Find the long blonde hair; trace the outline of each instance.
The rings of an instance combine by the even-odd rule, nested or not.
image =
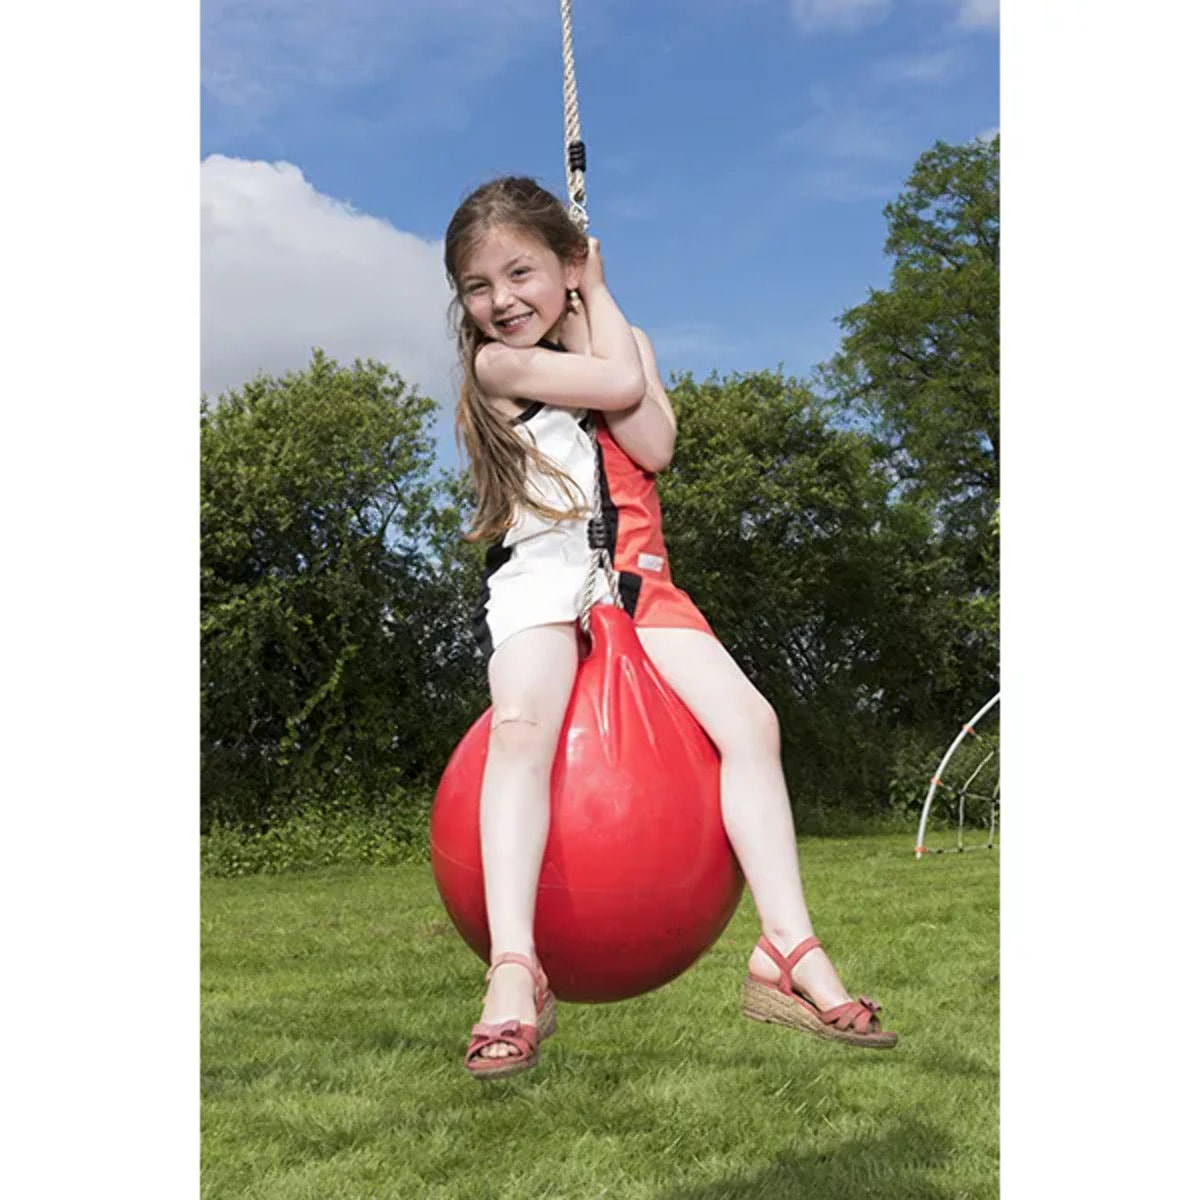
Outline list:
[[[457,321],[457,338],[462,380],[456,415],[457,444],[467,453],[477,508],[468,540],[498,541],[512,524],[518,507],[523,506],[550,521],[588,515],[583,496],[570,476],[523,439],[510,422],[483,397],[475,370],[476,353],[488,339],[471,317],[463,304],[459,282],[467,257],[487,232],[502,226],[539,239],[565,263],[588,254],[587,236],[574,225],[561,201],[530,178],[504,176],[478,188],[462,202],[449,223],[445,237],[444,267],[456,293],[451,306]],[[531,461],[561,490],[567,508],[558,510],[530,491],[526,472]]]

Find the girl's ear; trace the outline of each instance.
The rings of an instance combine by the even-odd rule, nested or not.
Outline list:
[[[586,261],[586,255],[571,258],[566,263],[564,272],[566,288],[571,291],[578,290],[582,279]]]

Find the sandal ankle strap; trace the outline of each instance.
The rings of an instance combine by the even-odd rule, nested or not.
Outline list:
[[[810,951],[821,946],[820,940],[814,936],[804,940],[794,947],[790,953],[785,956],[774,945],[764,933],[758,941],[758,948],[762,949],[779,968],[782,973],[781,977],[790,980],[791,972],[802,958]]]
[[[537,961],[529,956],[513,952],[505,952],[496,956],[491,963],[485,977],[485,982],[490,982],[497,968],[501,966],[510,964],[522,966],[532,975],[539,1000],[548,988],[548,981],[545,973]]]

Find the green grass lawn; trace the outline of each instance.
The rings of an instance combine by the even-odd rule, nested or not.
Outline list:
[[[479,1083],[460,1067],[470,1025],[479,1018],[484,967],[462,943],[444,914],[428,867],[407,865],[203,881],[202,994],[203,1197],[285,1200],[383,1200],[387,1198],[686,1200],[947,1200],[998,1196],[998,857],[988,852],[913,860],[910,837],[802,841],[806,888],[815,924],[852,993],[867,992],[883,1004],[885,1026],[901,1032],[900,1046],[889,1053],[849,1048],[740,1018],[736,1007],[745,964],[758,932],[748,895],[719,943],[689,974],[653,994],[614,1006],[560,1005],[559,1033],[544,1044],[540,1067],[514,1079]]]

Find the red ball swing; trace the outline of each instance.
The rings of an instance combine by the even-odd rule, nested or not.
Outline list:
[[[580,664],[552,772],[550,829],[536,901],[535,943],[554,992],[564,1000],[600,1002],[629,998],[659,987],[684,972],[715,942],[736,910],[743,880],[725,833],[720,808],[718,755],[702,729],[648,661],[630,617],[611,604],[590,610],[592,651]],[[490,730],[490,709],[476,721],[452,755],[439,787],[432,815],[432,863],[437,886],[454,925],[473,950],[488,962],[489,948],[479,836],[479,798]]]

